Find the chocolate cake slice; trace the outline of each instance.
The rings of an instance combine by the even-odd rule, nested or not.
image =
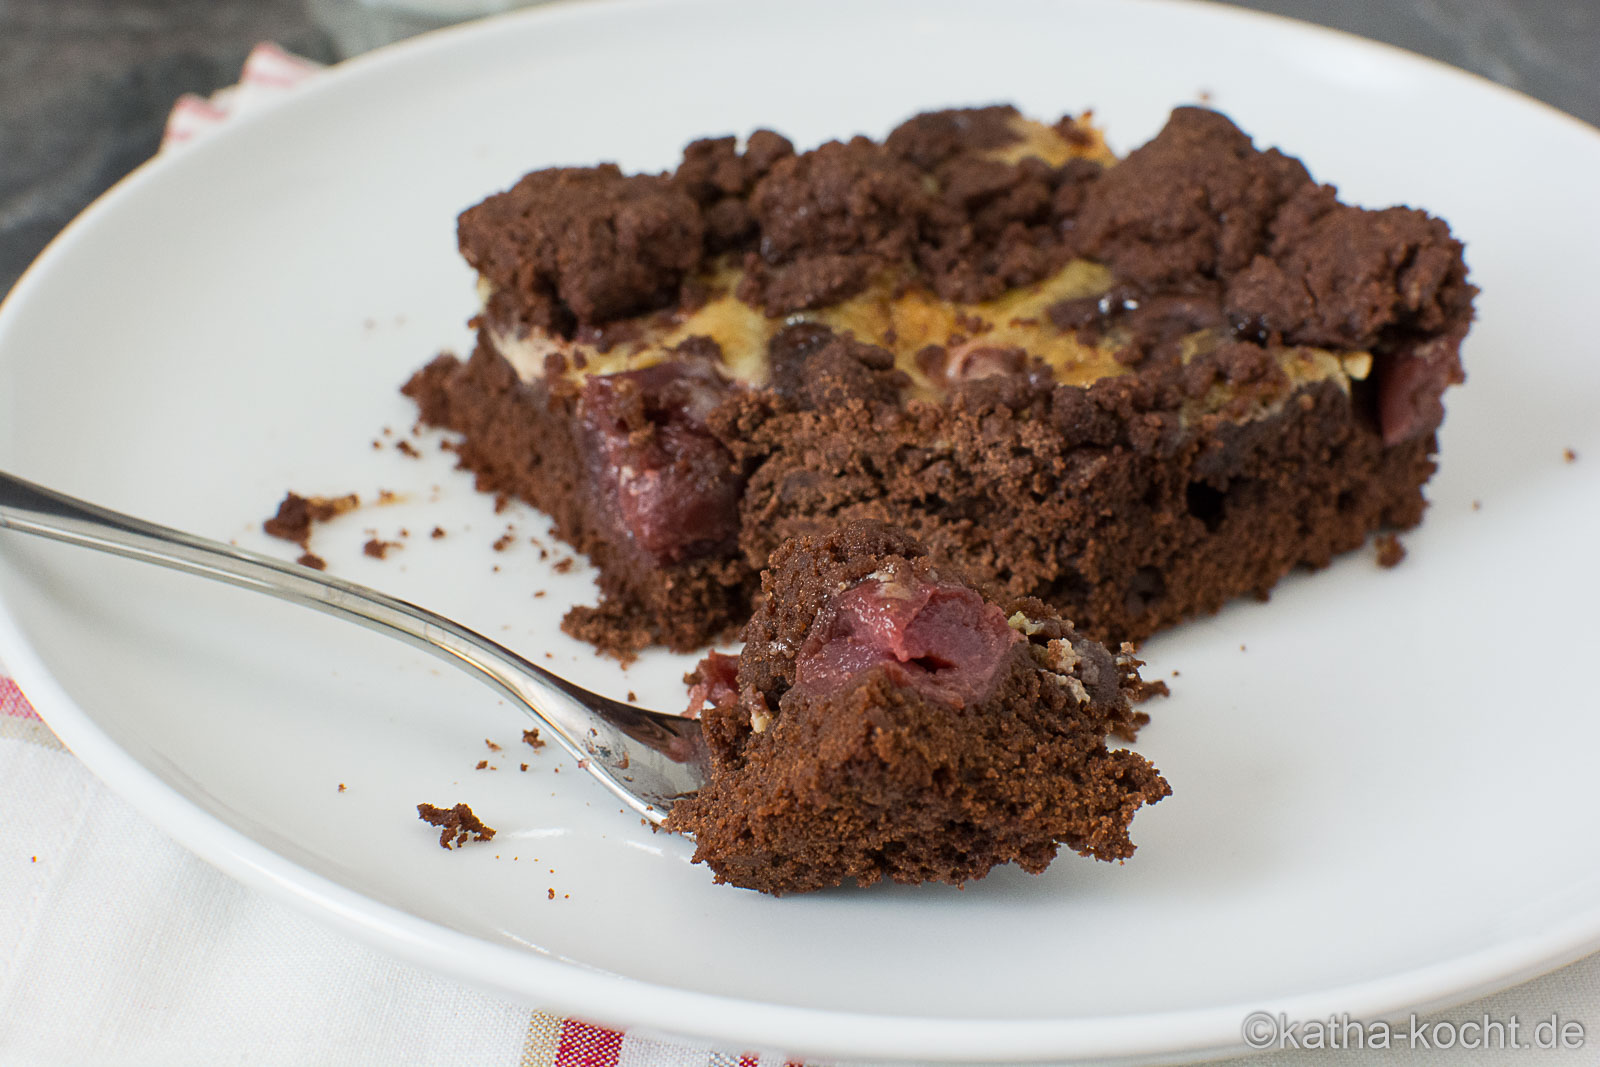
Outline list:
[[[1154,139],[1119,162],[1086,122],[1032,123],[1007,106],[918,115],[878,142],[859,137],[802,152],[773,132],[692,143],[673,173],[629,176],[611,165],[538,171],[460,216],[460,249],[482,278],[477,348],[466,362],[442,356],[406,384],[426,422],[460,432],[459,457],[486,490],[517,495],[554,516],[556,531],[598,565],[602,600],[567,617],[567,630],[623,655],[653,642],[685,651],[732,632],[749,615],[760,569],[780,542],[855,517],[891,522],[913,533],[935,558],[1011,595],[1039,597],[1100,641],[1135,640],[1243,594],[1264,595],[1295,566],[1322,567],[1375,532],[1420,522],[1446,387],[1463,379],[1458,351],[1473,314],[1462,249],[1443,222],[1411,208],[1367,210],[1344,204],[1291,156],[1260,148],[1220,113],[1180,107]]]
[[[1038,600],[1023,599],[1001,606],[932,561],[912,538],[887,526],[857,520],[825,535],[792,539],[774,553],[738,659],[713,652],[690,678],[713,758],[710,784],[676,805],[666,826],[696,836],[696,860],[712,866],[718,881],[777,894],[878,881],[964,883],[1010,861],[1035,874],[1052,862],[1060,843],[1095,859],[1121,860],[1133,853],[1127,827],[1139,807],[1169,795],[1167,783],[1141,755],[1106,748],[1107,733],[1129,737],[1142,719],[1129,705],[1142,691],[1137,660],[1088,640]]]

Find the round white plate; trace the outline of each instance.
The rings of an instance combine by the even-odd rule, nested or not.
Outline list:
[[[649,832],[574,767],[518,743],[523,720],[487,690],[396,644],[306,612],[154,569],[0,533],[0,654],[62,739],[117,790],[204,858],[391,951],[549,1008],[605,1022],[813,1054],[963,1058],[1174,1055],[1234,1047],[1247,1012],[1365,1015],[1468,997],[1600,948],[1600,825],[1592,785],[1600,722],[1587,655],[1600,644],[1600,438],[1591,285],[1600,274],[1599,135],[1581,124],[1475,78],[1355,39],[1223,8],[1159,2],[817,0],[805,5],[616,2],[552,7],[435,36],[349,63],[274,110],[144,168],[100,201],[53,244],[0,311],[0,466],[112,507],[288,556],[258,529],[284,490],[402,494],[326,527],[314,543],[336,572],[445,611],[612,694],[675,709],[687,658],[651,655],[625,673],[558,634],[563,607],[592,591],[584,568],[557,574],[530,541],[544,524],[523,509],[498,514],[426,435],[418,461],[390,447],[414,419],[395,387],[441,348],[466,348],[474,285],[453,247],[454,214],[536,166],[617,159],[627,168],[666,168],[693,136],[772,125],[805,143],[891,125],[929,107],[1008,99],[1045,118],[1091,107],[1122,150],[1153,135],[1171,105],[1207,98],[1362,203],[1422,203],[1456,226],[1484,295],[1466,354],[1470,383],[1451,394],[1429,517],[1392,573],[1364,552],[1148,644],[1152,675],[1182,671],[1140,745],[1170,777],[1176,795],[1136,818],[1137,857],[1121,866],[1064,857],[1040,878],[1006,870],[966,889],[889,887],[776,900],[714,884],[682,840]],[[412,813],[417,802],[469,802],[500,834],[492,843],[446,853]],[[368,530],[398,540],[406,544],[382,563],[359,554]]]

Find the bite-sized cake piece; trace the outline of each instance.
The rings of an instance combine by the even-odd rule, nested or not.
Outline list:
[[[710,783],[675,806],[666,827],[696,836],[696,860],[711,865],[718,881],[778,894],[879,881],[964,883],[1010,861],[1035,874],[1050,864],[1061,844],[1099,860],[1121,860],[1133,854],[1127,828],[1138,808],[1170,794],[1168,784],[1145,758],[1125,749],[1107,750],[1107,734],[1129,737],[1144,718],[1130,707],[1143,690],[1132,654],[1113,655],[1035,599],[1019,599],[1002,606],[930,559],[915,539],[882,524],[857,520],[825,535],[799,537],[779,547],[762,577],[763,599],[744,631],[745,647],[738,659],[713,652],[690,678],[692,711],[699,709],[713,760]]]
[[[1119,162],[1085,122],[1031,123],[1006,106],[918,115],[879,143],[860,137],[802,152],[773,132],[692,143],[674,173],[628,177],[613,166],[538,171],[461,215],[460,247],[482,284],[477,349],[466,363],[442,356],[407,383],[425,421],[461,432],[460,459],[488,490],[518,495],[554,516],[557,532],[598,565],[602,602],[569,615],[568,630],[622,654],[654,642],[685,650],[730,632],[749,614],[760,568],[781,541],[851,517],[889,521],[914,533],[936,558],[1012,595],[1040,597],[1100,641],[1134,640],[1242,594],[1263,595],[1294,566],[1322,566],[1379,530],[1418,523],[1447,386],[1463,380],[1458,351],[1473,314],[1461,247],[1443,222],[1413,208],[1366,210],[1341,203],[1292,157],[1256,146],[1220,113],[1181,107],[1154,139]]]

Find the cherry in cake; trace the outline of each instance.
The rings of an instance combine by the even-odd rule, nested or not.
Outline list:
[[[1042,872],[1062,846],[1102,860],[1121,860],[1133,854],[1128,827],[1137,809],[1169,794],[1168,784],[1143,756],[1106,746],[1107,735],[1130,737],[1143,718],[1130,704],[1144,692],[1131,653],[1114,654],[1087,638],[1038,600],[1016,598],[1002,606],[933,561],[913,538],[882,524],[857,520],[824,535],[797,538],[779,547],[762,579],[762,603],[744,630],[745,648],[737,658],[712,652],[688,680],[713,755],[709,785],[674,807],[667,828],[695,835],[697,860],[711,865],[718,881],[778,894],[879,881],[964,883],[1005,862]]]

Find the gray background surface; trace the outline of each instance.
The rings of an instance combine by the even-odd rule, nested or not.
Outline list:
[[[306,0],[0,0],[0,294],[4,293],[55,233],[92,199],[156,150],[166,115],[176,97],[187,90],[204,94],[234,81],[251,45],[273,39],[291,51],[324,61],[334,59],[332,44],[307,11]],[[1328,25],[1429,55],[1528,93],[1600,126],[1600,0],[1247,0],[1239,5]]]

